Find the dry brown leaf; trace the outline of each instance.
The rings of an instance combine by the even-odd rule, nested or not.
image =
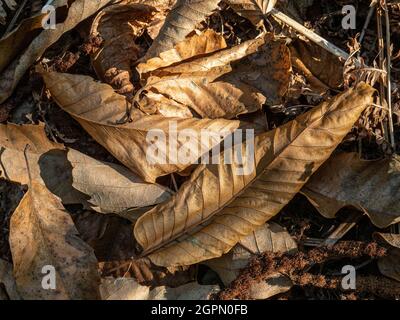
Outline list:
[[[328,89],[338,89],[343,83],[343,63],[340,59],[323,49],[319,46],[309,42],[298,39],[290,45],[293,66],[304,75],[312,87],[314,89],[318,92],[324,92]]]
[[[210,147],[215,146],[221,142],[220,136],[225,137],[239,127],[239,121],[232,121],[220,119],[215,120],[205,119],[189,119],[167,118],[160,116],[147,116],[137,119],[130,123],[120,124],[121,120],[126,119],[126,115],[129,105],[125,97],[114,92],[111,86],[95,82],[92,78],[85,76],[54,73],[44,73],[43,76],[47,86],[56,102],[67,112],[79,122],[82,126],[96,141],[102,145],[120,161],[126,166],[135,172],[147,182],[154,183],[157,178],[175,172],[181,172],[192,163],[183,163],[177,158],[176,164],[172,164],[168,156],[165,164],[151,164],[147,159],[149,144],[146,140],[147,133],[151,130],[160,129],[166,136],[167,151],[169,148],[169,136],[170,126],[173,121],[177,124],[177,132],[189,128],[199,133],[197,139],[191,142],[198,145],[192,147],[201,150],[210,150],[200,138],[200,130],[206,130],[218,136],[210,139]],[[177,140],[178,148],[187,141],[179,136]]]
[[[232,281],[236,279],[239,274],[241,269],[245,268],[253,256],[261,254],[265,252],[297,252],[297,244],[285,229],[275,223],[271,222],[260,227],[244,238],[227,254],[219,258],[207,261],[205,264],[218,273],[225,286],[229,286]],[[286,292],[292,287],[291,279],[284,275],[278,273],[257,285],[251,288],[251,299],[267,299],[275,295]]]
[[[214,52],[218,50],[226,48],[227,46],[226,42],[223,36],[210,28],[199,34],[194,34],[176,45],[173,49],[160,53],[159,57],[152,58],[143,63],[139,64],[137,67],[138,72],[146,79],[149,77],[148,73],[157,69],[163,68],[190,58]]]
[[[0,259],[0,301],[4,299],[8,300],[20,300],[20,297],[17,291],[15,280],[13,276],[12,264],[8,263],[7,261]],[[2,299],[2,293],[1,295],[2,287],[3,286],[5,290],[4,295],[5,295]]]
[[[28,46],[35,37],[39,34],[42,29],[42,20],[47,16],[41,13],[23,20],[14,30],[0,39],[0,72],[2,72],[22,50]],[[67,5],[68,0],[56,0],[52,5],[57,8]]]
[[[119,165],[99,161],[72,149],[65,150],[63,145],[49,141],[45,134],[43,125],[26,125],[20,126],[12,124],[0,125],[0,177],[18,183],[29,184],[29,177],[26,167],[24,155],[25,146],[29,144],[31,148],[29,160],[31,175],[33,180],[46,186],[51,192],[60,197],[64,204],[75,204],[80,203],[87,207],[102,213],[119,213],[139,207],[145,207],[160,203],[168,199],[171,194],[170,190],[158,185],[146,183],[127,169]]]
[[[385,257],[379,258],[378,262],[378,266],[381,273],[386,276],[390,278],[394,279],[400,282],[400,234],[393,234],[375,233],[374,238],[390,246],[391,247]]]
[[[149,114],[165,113],[166,105],[168,110],[175,109],[185,110],[184,114],[191,112],[204,118],[221,118],[232,119],[241,114],[254,112],[260,109],[264,103],[279,105],[289,86],[291,74],[291,67],[289,50],[283,41],[275,40],[273,34],[268,34],[263,38],[247,41],[237,46],[187,60],[143,74],[147,81],[143,88],[137,94],[135,99],[140,109]],[[152,61],[159,63],[164,61],[160,59],[153,59],[142,68],[148,71],[153,68]],[[174,55],[174,50],[169,51]],[[209,33],[205,36],[214,35]]]
[[[143,56],[145,52],[140,46],[135,43],[136,39],[141,36],[145,29],[152,20],[154,15],[157,11],[156,8],[131,1],[132,3],[120,3],[106,7],[96,17],[93,22],[91,30],[91,37],[100,37],[104,41],[101,48],[92,54],[92,64],[98,76],[101,80],[110,84],[121,94],[132,94],[135,89],[130,79],[132,74],[131,68],[139,58]]]
[[[23,299],[95,299],[99,297],[98,289],[100,278],[97,269],[97,261],[92,248],[80,239],[71,217],[61,204],[60,200],[39,183],[31,182],[28,191],[11,217],[10,228],[10,244],[14,267],[14,273],[18,291]],[[55,268],[56,283],[56,290],[48,290],[43,288],[42,281],[49,270],[43,272],[45,266],[51,266]]]
[[[242,176],[237,175],[238,164],[225,165],[222,157],[220,165],[200,165],[191,177],[169,201],[159,205],[139,218],[134,228],[135,237],[143,249],[143,255],[148,255],[155,264],[165,266],[188,265],[220,256],[228,251],[244,237],[278,213],[300,190],[309,178],[330,155],[348,132],[359,117],[362,111],[373,102],[374,89],[362,82],[358,87],[349,89],[330,101],[324,103],[283,126],[264,134],[258,135],[255,140],[255,154],[244,157],[247,162],[244,166],[250,168],[253,159],[256,168],[250,174]],[[245,143],[242,147],[243,155],[247,155]]]
[[[150,287],[142,286],[135,281],[137,280],[130,278],[120,278],[116,279],[111,278],[102,279],[102,283],[100,287],[101,295],[103,300],[209,300],[212,294],[219,292],[219,287],[214,285],[200,285],[196,283],[190,283],[177,288],[157,287],[151,290]]]
[[[46,49],[58,40],[66,32],[72,29],[82,21],[94,14],[94,13],[113,0],[93,0],[89,1],[81,0],[75,0],[70,6],[66,20],[62,23],[57,24],[55,29],[43,30],[30,44],[21,56],[14,60],[0,75],[0,103],[4,102],[11,94],[25,73],[36,60],[42,56]]]
[[[150,287],[145,286],[141,286],[135,279],[131,278],[106,278],[102,280],[100,287],[101,300],[149,300],[150,291]]]
[[[217,294],[220,290],[219,285],[200,285],[196,282],[192,282],[185,285],[176,288],[160,287],[154,289],[151,293],[153,300],[211,300],[212,295]]]
[[[173,7],[176,3],[177,0],[142,0],[146,5],[152,6],[157,8],[157,11],[155,15],[146,30],[149,36],[154,40],[158,35],[161,29],[165,22],[166,17],[168,13]]]
[[[187,266],[181,267],[168,268],[156,266],[147,258],[135,259],[130,258],[126,260],[120,260],[108,261],[100,263],[99,267],[101,271],[102,277],[111,277],[115,278],[126,277],[134,277],[138,283],[145,286],[156,287],[162,286],[173,287],[178,287],[196,280],[197,274],[196,266],[185,267]]]
[[[159,56],[161,53],[173,48],[178,43],[182,41],[188,34],[194,30],[197,24],[201,22],[215,10],[218,6],[218,3],[222,0],[177,0],[177,2],[168,14],[163,26],[153,43],[146,54],[144,60]]]
[[[264,15],[269,13],[275,6],[278,0],[225,0],[225,2],[229,4],[231,8],[235,10],[238,14],[246,18],[251,21],[255,26],[262,20]]]
[[[358,154],[354,153],[343,153],[334,156],[325,163],[318,172],[314,175],[303,189],[302,192],[314,205],[323,216],[329,218],[334,218],[337,212],[342,208],[346,206],[353,206],[365,212],[376,226],[383,228],[400,221],[400,205],[397,199],[397,195],[400,184],[400,171],[397,167],[394,171],[390,171],[391,163],[400,161],[395,158],[393,160],[369,161],[360,160]]]

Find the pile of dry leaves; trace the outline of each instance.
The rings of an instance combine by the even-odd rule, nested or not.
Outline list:
[[[398,155],[400,98],[400,5],[398,1],[236,0],[72,0],[34,1],[0,0],[0,299],[234,299],[394,299],[400,297],[400,200],[400,167]],[[353,266],[357,274],[355,289],[342,287],[342,267]],[[166,148],[158,150],[164,161],[151,162],[148,155],[154,151],[154,132],[162,133]],[[356,29],[343,29],[344,4],[356,8]],[[226,155],[238,151],[245,155],[242,163],[226,160]],[[182,157],[196,149],[197,157]],[[53,6],[47,11],[41,9],[45,4]],[[210,134],[205,142],[203,132]]]

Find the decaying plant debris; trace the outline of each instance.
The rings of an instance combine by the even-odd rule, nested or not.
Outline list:
[[[400,88],[400,5],[399,1],[235,0],[52,0],[56,22],[53,28],[43,28],[42,22],[50,17],[41,10],[47,1],[0,0],[0,299],[149,299],[400,299],[400,215],[399,200],[400,175],[399,144]],[[149,135],[155,128],[165,134],[167,151],[177,148],[198,149],[198,156],[183,162],[165,151],[163,163],[149,161]],[[342,266],[353,265],[358,274],[356,289],[342,288]],[[343,29],[343,4],[356,7],[356,29]],[[57,290],[48,290],[42,286],[43,270],[55,269]],[[226,154],[239,149],[246,155],[244,163],[226,162]],[[247,137],[230,145],[224,144],[245,129],[255,133],[254,141]],[[178,131],[194,131],[195,139],[173,141]],[[205,130],[212,135],[206,143],[200,136]],[[254,169],[238,175],[246,165]],[[197,161],[206,157],[216,162]]]

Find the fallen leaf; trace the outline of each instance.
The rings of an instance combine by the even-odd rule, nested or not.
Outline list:
[[[331,154],[352,127],[364,109],[373,103],[374,89],[362,82],[357,87],[349,89],[330,101],[324,103],[281,127],[256,137],[255,142],[255,155],[246,153],[246,143],[242,145],[242,153],[246,161],[242,166],[247,169],[244,176],[239,174],[239,164],[230,165],[224,164],[222,152],[220,165],[200,165],[190,178],[170,200],[157,206],[139,218],[134,228],[135,237],[143,249],[142,255],[148,255],[155,264],[165,266],[188,265],[220,256],[226,253],[244,237],[278,213],[301,189],[308,179]],[[253,162],[256,169],[251,171]]]
[[[29,160],[31,175],[33,180],[46,186],[51,192],[60,197],[64,204],[75,204],[80,203],[87,207],[102,213],[120,213],[134,208],[150,206],[167,200],[171,195],[171,191],[159,185],[146,183],[137,176],[125,168],[119,165],[99,161],[72,149],[66,149],[60,144],[52,142],[46,137],[43,125],[25,125],[21,126],[10,124],[0,126],[0,177],[18,183],[29,184],[29,177],[26,167],[24,153],[25,146],[29,144],[31,148]]]
[[[0,39],[0,72],[2,72],[13,60],[20,52],[28,46],[37,35],[43,30],[42,23],[46,18],[46,14],[40,13],[33,16],[23,20],[16,28],[9,33],[4,36]],[[58,0],[51,3],[56,9],[67,5],[68,0]]]
[[[364,161],[359,158],[358,154],[354,153],[341,153],[328,160],[303,188],[302,192],[325,218],[334,218],[337,212],[342,208],[348,206],[352,206],[366,213],[374,224],[380,228],[384,228],[400,221],[400,208],[397,199],[397,194],[400,183],[400,172],[398,169],[390,173],[391,163],[397,160]]]
[[[147,142],[147,135],[150,130],[160,130],[166,135],[166,150],[170,149],[169,145],[170,135],[174,135],[184,129],[192,129],[198,134],[192,141],[192,147],[198,150],[209,150],[220,143],[221,139],[227,136],[240,126],[239,121],[232,121],[221,119],[214,120],[206,119],[194,119],[167,118],[160,116],[145,116],[128,123],[120,124],[122,120],[126,119],[126,115],[129,108],[129,104],[125,97],[114,92],[111,86],[95,82],[92,78],[85,76],[54,73],[44,73],[43,76],[47,86],[58,105],[78,121],[82,126],[96,141],[102,145],[121,162],[140,176],[147,182],[154,183],[157,178],[175,172],[181,172],[192,164],[180,159],[173,161],[166,155],[166,164],[152,164],[148,159],[148,150],[153,146]],[[201,133],[202,129],[212,134],[209,144],[201,140]],[[186,137],[179,136],[176,140],[179,149],[186,141]],[[170,133],[171,124],[176,124],[177,129]]]
[[[135,100],[141,110],[148,114],[161,113],[168,105],[168,110],[182,108],[185,114],[191,111],[203,118],[215,119],[219,118],[232,119],[241,114],[254,112],[262,108],[263,104],[267,103],[272,105],[279,104],[288,89],[291,77],[291,67],[289,50],[283,41],[276,40],[272,34],[267,34],[265,37],[247,41],[237,46],[197,57],[154,70],[143,76],[148,77],[145,85],[136,95]],[[162,63],[162,58],[158,59],[153,59],[143,67],[150,71],[154,65],[151,61]],[[213,35],[209,32],[206,36]]]
[[[146,54],[144,60],[159,56],[161,53],[173,48],[178,43],[183,40],[188,34],[194,30],[197,24],[201,22],[217,8],[220,0],[177,0],[177,2],[168,14],[161,30]]]
[[[149,287],[139,285],[133,278],[120,278],[116,279],[112,278],[104,278],[100,287],[101,295],[103,300],[210,300],[211,295],[219,291],[219,286],[203,286],[196,283],[190,283],[177,288],[157,287],[151,290]]]
[[[158,57],[151,58],[145,62],[141,63],[136,67],[138,71],[144,79],[148,78],[150,72],[159,69],[181,62],[190,58],[214,52],[227,47],[224,37],[210,28],[199,34],[193,34],[177,44],[174,48],[161,53]]]
[[[66,32],[72,29],[81,22],[92,15],[107,4],[113,0],[93,0],[89,1],[81,0],[75,0],[71,5],[68,12],[68,15],[64,22],[56,25],[54,29],[43,30],[30,44],[20,57],[14,60],[0,75],[0,103],[4,102],[10,96],[25,73],[36,60],[41,57],[47,48],[57,41]]]
[[[211,300],[212,295],[217,293],[220,289],[218,285],[200,285],[196,282],[192,282],[185,285],[175,288],[159,287],[152,290],[151,294],[153,300]]]
[[[218,273],[225,286],[229,286],[230,283],[237,278],[241,270],[247,266],[253,256],[261,254],[265,252],[297,252],[297,244],[285,229],[275,223],[271,222],[258,228],[249,235],[245,237],[227,254],[219,258],[206,261],[205,264]],[[251,299],[267,299],[275,295],[286,292],[292,287],[291,279],[286,276],[278,273],[255,286],[251,288]]]
[[[144,50],[135,42],[142,34],[151,21],[154,15],[157,10],[153,7],[132,1],[126,4],[124,3],[119,3],[107,7],[99,12],[93,22],[91,30],[91,37],[100,37],[103,41],[102,47],[95,51],[92,55],[92,64],[99,78],[103,81],[108,83],[121,94],[132,94],[135,88],[131,82],[132,71],[131,67],[135,64],[138,59],[144,55]]]
[[[374,238],[390,246],[387,255],[383,257],[378,259],[378,266],[380,271],[383,275],[398,281],[400,282],[400,234],[393,234],[375,233]]]
[[[343,63],[337,57],[323,49],[319,46],[312,43],[298,39],[291,44],[290,47],[293,66],[302,72],[314,90],[321,93],[324,92],[329,88],[337,90],[343,83]]]
[[[12,264],[4,260],[0,259],[0,301],[3,300],[1,296],[1,286],[2,284],[5,290],[4,294],[6,299],[13,300],[20,300],[20,297],[17,291],[15,280],[13,276],[12,268]]]
[[[102,276],[102,277],[125,278],[135,278],[138,283],[145,286],[156,287],[162,286],[173,287],[173,288],[178,287],[193,281],[196,279],[197,273],[196,266],[167,268],[154,265],[148,258],[135,259],[131,258],[126,260],[122,260],[106,261],[99,264]]]
[[[11,217],[10,228],[10,244],[14,267],[14,273],[18,291],[23,299],[98,299],[98,287],[100,279],[97,269],[97,261],[92,248],[81,240],[70,216],[61,204],[60,200],[39,183],[31,182],[28,191]],[[56,290],[47,290],[42,285],[45,275],[51,276],[52,269],[44,269],[49,266],[54,269]]]
[[[161,29],[165,22],[166,17],[168,13],[173,7],[175,5],[177,0],[141,0],[146,4],[157,8],[157,11],[155,15],[146,30],[149,36],[154,40],[158,35]]]
[[[150,291],[150,287],[145,286],[141,286],[135,279],[131,278],[116,278],[118,279],[110,278],[101,279],[103,280],[100,286],[100,292],[102,300],[149,300]]]

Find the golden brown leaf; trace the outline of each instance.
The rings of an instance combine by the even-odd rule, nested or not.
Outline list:
[[[14,270],[18,291],[23,299],[95,299],[99,297],[98,288],[100,279],[97,269],[97,261],[93,251],[84,241],[79,238],[78,233],[69,214],[62,206],[60,200],[42,185],[32,181],[26,194],[12,216],[10,226],[10,244],[14,266]],[[52,266],[55,270],[56,290],[46,290],[42,285],[44,278],[43,270],[48,274],[50,269],[42,269],[47,266]]]
[[[161,53],[173,48],[178,43],[182,41],[188,34],[194,30],[197,24],[201,22],[217,8],[220,0],[178,0],[167,16],[166,20],[157,37],[146,54],[145,60],[159,56]]]
[[[224,164],[223,155],[220,164],[199,166],[191,177],[169,201],[159,205],[139,218],[134,228],[135,237],[145,252],[155,264],[165,266],[188,265],[220,256],[228,251],[244,237],[278,213],[300,190],[309,178],[330,155],[352,127],[363,110],[373,102],[374,89],[363,83],[350,89],[328,102],[324,103],[283,126],[264,134],[258,135],[255,140],[255,154],[245,158],[248,166],[254,159],[255,169],[248,175],[237,175],[238,164],[230,165]],[[246,155],[246,143],[243,143],[243,154]]]
[[[204,118],[221,118],[232,119],[241,114],[254,112],[260,109],[264,103],[273,104],[279,104],[287,91],[290,81],[291,64],[289,51],[284,42],[274,39],[273,34],[268,34],[263,38],[247,41],[237,46],[197,57],[154,70],[144,75],[147,79],[146,84],[137,95],[135,99],[140,109],[149,114],[158,113],[164,114],[167,105],[169,110],[174,109],[187,111],[182,113],[186,114],[191,110],[194,114]],[[150,70],[155,66],[148,63],[142,68]],[[158,63],[163,63],[162,58],[149,60]],[[172,54],[176,53],[171,49]]]
[[[239,127],[239,121],[231,121],[220,119],[215,120],[205,119],[190,119],[168,118],[160,116],[147,116],[137,119],[130,123],[120,124],[122,120],[126,119],[130,104],[124,97],[114,92],[111,86],[95,82],[92,78],[85,76],[54,73],[44,73],[43,77],[56,103],[78,121],[91,136],[108,150],[121,162],[140,176],[147,182],[154,183],[157,178],[175,172],[180,172],[192,164],[176,159],[172,165],[168,154],[165,164],[153,164],[147,160],[148,150],[151,146],[147,140],[147,133],[151,130],[157,129],[166,134],[167,151],[169,147],[170,123],[177,123],[177,132],[189,128],[199,134],[193,143],[198,150],[210,150],[210,148],[219,144],[221,135],[225,137]],[[216,135],[218,139],[212,137],[209,145],[200,140],[200,130],[205,130]],[[178,148],[187,141],[181,137],[176,137]]]
[[[223,36],[211,29],[209,29],[199,34],[195,34],[178,43],[174,48],[161,53],[160,53],[159,57],[152,58],[143,63],[139,64],[137,67],[138,72],[146,79],[149,77],[148,73],[155,70],[166,67],[171,65],[196,56],[214,52],[218,50],[226,48],[227,46],[226,42]]]

